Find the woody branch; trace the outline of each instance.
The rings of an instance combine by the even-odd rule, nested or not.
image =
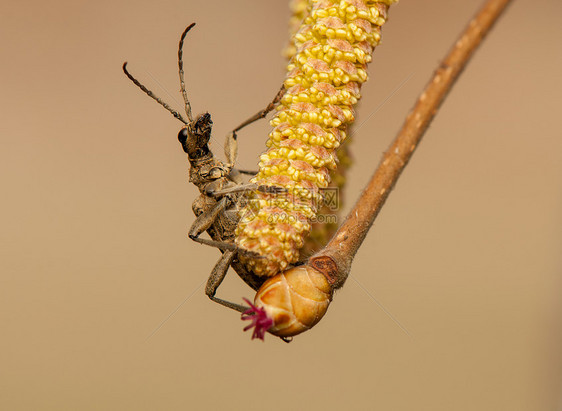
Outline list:
[[[380,164],[352,210],[334,236],[324,248],[311,257],[308,264],[322,272],[333,282],[333,288],[341,287],[349,275],[353,259],[403,170],[406,166],[443,101],[481,42],[512,0],[488,0],[470,22],[441,63],[415,104],[394,141],[384,155]]]

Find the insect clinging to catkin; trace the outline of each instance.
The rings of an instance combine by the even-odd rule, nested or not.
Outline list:
[[[226,163],[216,160],[208,146],[212,125],[208,112],[193,118],[184,82],[182,48],[186,34],[194,25],[189,26],[181,36],[178,54],[180,81],[188,121],[140,84],[123,66],[126,75],[139,87],[185,124],[178,136],[190,162],[190,179],[202,193],[192,206],[197,217],[189,232],[189,237],[198,242],[219,248],[223,254],[207,281],[206,293],[214,301],[241,312],[256,325],[254,336],[261,337],[266,330],[285,339],[303,332],[315,325],[324,315],[337,286],[320,270],[307,266],[299,266],[299,253],[322,198],[320,190],[329,184],[329,170],[336,168],[335,151],[346,138],[346,128],[354,119],[353,105],[360,99],[360,85],[367,80],[366,65],[371,59],[371,53],[380,40],[380,29],[386,20],[388,5],[396,0],[373,1],[365,0],[309,0],[310,10],[294,40],[297,52],[289,64],[284,85],[269,106],[242,124],[229,135],[225,145]],[[260,157],[260,171],[247,184],[239,177],[243,172],[234,168],[237,151],[237,130],[264,116],[275,107],[276,113],[270,124],[274,127],[267,142],[268,151]],[[231,265],[241,278],[258,292],[250,308],[218,298],[214,295]],[[209,233],[211,240],[199,237],[205,230]]]
[[[184,125],[178,134],[178,138],[190,162],[189,180],[198,187],[200,194],[192,206],[196,219],[190,228],[188,235],[194,241],[219,248],[223,254],[213,269],[206,286],[206,294],[214,301],[243,313],[247,307],[218,298],[214,295],[231,265],[242,279],[256,291],[265,280],[244,267],[238,259],[238,254],[251,255],[251,251],[241,250],[234,243],[235,232],[238,222],[238,210],[245,201],[244,192],[249,189],[261,191],[269,188],[245,183],[241,175],[253,173],[234,168],[237,155],[237,132],[242,128],[263,117],[271,110],[282,94],[278,93],[270,105],[233,130],[227,137],[225,144],[226,163],[215,158],[209,147],[213,122],[209,113],[204,113],[194,118],[185,87],[183,64],[183,46],[186,35],[196,23],[193,23],[185,29],[180,38],[178,50],[178,62],[181,92],[184,100],[187,119],[164,102],[132,76],[127,69],[127,63],[123,63],[123,70],[129,79],[144,92],[159,103]],[[211,240],[199,237],[205,231],[209,234]]]

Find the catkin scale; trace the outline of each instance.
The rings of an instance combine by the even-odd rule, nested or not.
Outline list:
[[[313,0],[308,3],[310,9],[291,42],[297,50],[287,67],[287,74],[284,84],[286,91],[271,122],[273,129],[266,144],[268,149],[260,158],[260,169],[253,182],[261,186],[273,186],[283,188],[282,194],[259,191],[251,194],[248,204],[241,212],[236,234],[236,242],[239,247],[260,254],[262,259],[241,255],[240,260],[256,275],[273,276],[298,261],[299,251],[311,227],[311,220],[315,217],[322,200],[320,189],[326,188],[330,181],[329,173],[336,165],[335,151],[345,139],[347,126],[355,120],[353,106],[360,97],[360,87],[367,79],[366,65],[371,59],[371,53],[380,40],[380,28],[385,22],[388,5],[396,1],[336,0]]]

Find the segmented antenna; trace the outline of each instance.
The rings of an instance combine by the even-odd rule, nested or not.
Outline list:
[[[178,60],[180,83],[180,88],[185,104],[185,109],[187,116],[190,121],[193,121],[192,114],[191,106],[188,99],[184,81],[183,60],[183,45],[185,37],[192,27],[194,27],[196,23],[192,23],[185,29],[180,38],[178,50]]]
[[[128,62],[124,62],[123,66],[123,70],[127,77],[137,86],[150,97],[156,101],[172,114],[176,118],[182,122],[187,125],[189,124],[183,117],[181,114],[171,108],[168,104],[163,101],[152,92],[148,89],[129,73],[126,67]],[[191,117],[188,114],[188,116],[191,121]]]

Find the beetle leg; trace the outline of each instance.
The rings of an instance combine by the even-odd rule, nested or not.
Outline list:
[[[232,242],[220,241],[212,240],[198,237],[212,225],[217,218],[220,212],[224,211],[228,204],[228,197],[224,197],[214,206],[209,210],[204,212],[197,217],[193,223],[188,233],[189,238],[196,242],[214,247],[224,251],[236,251],[249,257],[254,258],[264,258],[264,257],[254,252],[240,248]]]
[[[219,196],[224,196],[224,195],[237,193],[249,191],[253,191],[258,189],[258,185],[253,183],[244,183],[246,184],[241,184],[214,191],[210,191],[205,194],[207,194],[214,197]]]
[[[238,131],[252,123],[260,119],[265,118],[268,113],[272,111],[279,102],[285,93],[285,87],[283,85],[280,89],[272,101],[262,110],[255,114],[251,117],[242,123],[231,132],[227,137],[225,143],[225,153],[227,161],[230,165],[234,165],[236,161],[238,151],[237,134]]]
[[[238,248],[234,243],[228,242],[211,240],[198,237],[213,225],[219,214],[225,210],[228,204],[228,198],[224,197],[215,205],[211,209],[204,212],[197,217],[190,228],[188,235],[191,239],[197,242],[224,250],[236,251]]]
[[[217,218],[220,212],[224,211],[227,205],[228,198],[224,197],[220,201],[209,210],[205,211],[196,218],[191,227],[188,234],[190,238],[196,241],[200,240],[198,236],[209,228]]]
[[[196,242],[213,247],[226,252],[227,251],[237,252],[244,255],[249,258],[258,259],[268,258],[259,253],[241,248],[234,243],[230,242],[210,240],[203,238],[190,236],[191,239]]]
[[[240,169],[236,169],[239,173],[243,174],[254,175],[258,174],[258,170],[252,170]]]
[[[210,299],[222,305],[242,313],[250,308],[215,297],[216,291],[224,279],[229,268],[237,252],[228,250],[230,251],[225,251],[213,269],[206,285],[205,293]]]
[[[234,168],[232,168],[228,176],[230,180],[236,183],[237,184],[244,184],[245,182],[244,178],[242,178],[242,175],[247,175],[254,176],[259,172],[256,170],[249,170]]]
[[[210,240],[203,238],[192,236],[188,236],[194,241],[199,243],[202,244],[217,248],[224,251],[228,250],[231,251],[235,251],[239,250],[239,246],[238,248],[234,243],[220,241]]]
[[[252,183],[247,183],[245,184],[241,184],[220,190],[206,192],[210,196],[223,196],[229,194],[251,191],[258,191],[263,193],[272,194],[280,194],[288,192],[287,188],[277,186],[259,185]]]
[[[282,86],[277,93],[274,98],[265,108],[246,120],[233,130],[231,134],[235,134],[243,128],[256,121],[265,117],[268,113],[272,111],[279,102],[285,93],[285,88],[286,87]]]

